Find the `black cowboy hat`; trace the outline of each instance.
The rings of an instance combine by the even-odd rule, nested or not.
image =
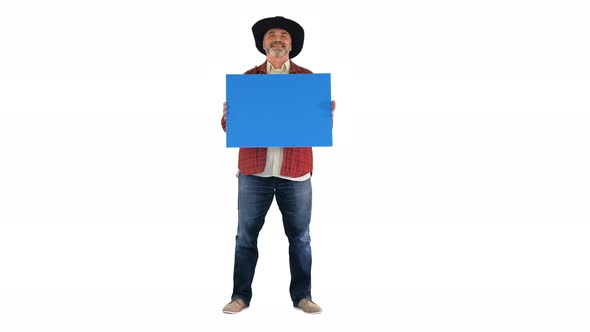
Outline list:
[[[290,35],[292,42],[292,49],[289,54],[289,58],[293,58],[299,54],[302,49],[304,40],[304,29],[296,22],[280,16],[271,17],[260,20],[252,26],[252,30],[257,48],[262,54],[266,55],[266,52],[263,47],[263,42],[264,36],[268,30],[275,28],[285,29]]]

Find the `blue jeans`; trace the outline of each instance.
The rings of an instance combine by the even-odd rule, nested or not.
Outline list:
[[[291,276],[290,293],[294,306],[303,298],[311,299],[311,266],[312,262],[309,229],[312,204],[312,196],[311,179],[303,181],[293,181],[275,177],[262,177],[239,174],[238,208],[238,227],[236,241],[234,267],[234,284],[232,299],[241,298],[248,306],[252,296],[251,287],[258,258],[257,238],[265,221],[265,217],[275,196],[282,215],[284,230],[289,242],[289,259]]]

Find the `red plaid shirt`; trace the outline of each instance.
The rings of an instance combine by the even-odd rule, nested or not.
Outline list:
[[[280,176],[299,177],[313,171],[313,156],[311,147],[287,147],[283,149],[283,160],[280,173]],[[245,175],[257,174],[263,172],[266,166],[267,148],[240,148],[239,153],[238,167],[241,173]],[[261,65],[250,69],[244,74],[267,74],[267,66],[266,61]],[[312,72],[305,68],[298,66],[291,61],[290,64],[290,74],[306,74]],[[221,123],[224,132],[226,129],[226,121],[222,116]]]

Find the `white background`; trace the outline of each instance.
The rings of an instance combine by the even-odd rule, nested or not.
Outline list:
[[[0,5],[0,331],[326,331],[336,329],[398,331],[588,331],[590,306],[590,96],[590,12],[581,1],[366,1],[356,2],[310,1],[282,2],[248,1],[37,1],[7,0]],[[237,149],[227,149],[220,121],[225,92],[225,73],[241,73],[265,60],[255,48],[250,28],[258,19],[279,14],[298,21],[306,30],[305,47],[294,62],[315,72],[332,74],[332,97],[337,101],[333,148],[315,148],[313,229],[313,297],[324,309],[323,315],[309,316],[290,308],[287,245],[278,210],[274,203],[259,239],[260,254],[251,308],[239,316],[222,315],[221,309],[231,295],[234,241],[237,218]]]

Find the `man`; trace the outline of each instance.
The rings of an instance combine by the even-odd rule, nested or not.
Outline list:
[[[294,307],[308,313],[319,313],[323,310],[311,299],[311,253],[309,229],[312,203],[311,175],[313,168],[312,147],[290,147],[288,148],[240,148],[238,166],[239,170],[238,181],[238,229],[236,238],[232,300],[223,309],[223,313],[238,313],[249,306],[252,295],[251,287],[258,257],[257,238],[265,220],[266,214],[275,196],[283,219],[284,229],[289,241],[289,257],[291,277],[290,292]],[[252,27],[256,48],[266,56],[266,61],[261,65],[249,70],[244,74],[301,74],[312,73],[308,69],[298,66],[290,60],[299,54],[302,49],[304,40],[304,30],[298,23],[283,17],[269,17],[256,22]],[[221,125],[226,131],[226,116],[228,105],[224,103]],[[332,100],[332,115],[336,103]]]

